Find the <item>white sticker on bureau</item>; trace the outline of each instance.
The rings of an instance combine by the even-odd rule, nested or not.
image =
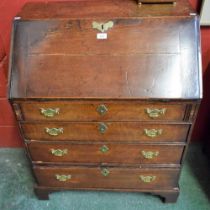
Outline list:
[[[107,39],[107,33],[97,33],[97,39]]]

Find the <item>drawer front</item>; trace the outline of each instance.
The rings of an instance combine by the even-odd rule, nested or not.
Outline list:
[[[189,124],[157,124],[133,122],[118,122],[98,123],[94,122],[90,123],[75,123],[70,123],[23,123],[21,124],[26,139],[41,140],[48,140],[52,141],[63,140],[76,140],[113,141],[136,141],[155,142],[160,141],[167,142],[185,142],[186,138],[189,128]]]
[[[185,104],[176,104],[172,105],[164,104],[142,104],[135,102],[119,102],[115,103],[105,102],[61,102],[46,102],[38,103],[28,102],[26,103],[21,103],[20,106],[22,111],[23,119],[29,121],[41,120],[42,121],[91,121],[139,121],[158,120],[181,121],[185,118],[184,117],[186,106]]]
[[[179,169],[163,169],[159,168],[153,169],[126,168],[114,168],[84,167],[35,167],[34,169],[39,185],[44,186],[52,187],[77,188],[107,188],[114,189],[112,188],[127,189],[162,189],[160,190],[167,189],[177,187],[178,183]]]
[[[36,142],[28,143],[28,146],[32,160],[36,162],[57,162],[64,163],[62,162],[75,163],[83,163],[92,164],[103,163],[112,164],[116,163],[127,164],[180,164],[182,154],[184,146],[172,145],[149,145],[127,144],[57,144],[55,143],[53,144]]]

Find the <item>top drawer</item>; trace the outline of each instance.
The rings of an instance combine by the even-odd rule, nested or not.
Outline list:
[[[35,120],[44,121],[148,121],[152,120],[153,121],[157,120],[166,121],[183,121],[185,114],[187,106],[186,104],[168,104],[160,103],[154,104],[150,103],[126,102],[112,102],[96,101],[92,102],[82,101],[73,101],[69,102],[56,101],[52,102],[26,102],[20,103],[21,116],[19,117],[21,120],[32,121],[37,121]]]

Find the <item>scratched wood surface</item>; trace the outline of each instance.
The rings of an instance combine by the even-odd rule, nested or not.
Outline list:
[[[63,122],[51,123],[53,122],[45,123],[42,122],[38,123],[36,122],[32,123],[28,122],[24,122],[20,124],[24,132],[24,135],[26,139],[57,141],[57,140],[64,141],[74,140],[79,141],[105,141],[114,141],[147,142],[152,142],[150,141],[159,142],[185,142],[189,129],[189,124],[173,124],[155,123],[151,122],[147,123],[135,122],[108,122],[104,124],[107,127],[105,132],[101,134],[100,130],[101,123],[91,122]],[[63,128],[63,133],[56,136],[49,135],[46,131],[46,128]],[[145,129],[149,130],[154,129],[158,130],[162,130],[161,134],[155,137],[151,138],[145,134]]]
[[[117,17],[130,18],[135,17],[139,17],[154,16],[152,17],[161,16],[185,16],[190,14],[188,13],[194,12],[191,8],[188,1],[184,0],[176,0],[176,5],[170,4],[161,4],[163,5],[155,4],[142,4],[141,7],[137,4],[137,0],[99,0],[91,0],[85,1],[81,0],[79,1],[72,1],[69,5],[69,2],[45,2],[44,4],[41,2],[32,3],[28,3],[24,6],[22,10],[17,16],[27,20],[36,19],[42,19],[65,18],[71,18],[76,19],[81,18],[92,18]],[[167,0],[158,0],[159,2]],[[158,1],[156,0],[152,0],[153,1]]]
[[[138,98],[155,98],[191,99],[200,98],[202,94],[200,87],[201,80],[200,75],[201,70],[199,64],[199,47],[197,43],[199,31],[197,17],[179,12],[176,18],[165,16],[160,16],[155,19],[148,16],[142,17],[138,17],[137,12],[148,11],[127,0],[128,4],[132,4],[130,13],[134,14],[134,17],[127,19],[122,18],[120,14],[107,15],[103,17],[90,18],[86,17],[76,20],[71,16],[67,19],[61,19],[57,17],[55,12],[55,18],[42,20],[36,19],[26,21],[23,19],[15,21],[13,51],[10,98],[116,98],[120,99],[125,98],[133,99]],[[96,38],[98,32],[101,32],[91,26],[94,21],[99,23],[109,21],[112,20],[114,24],[107,32],[108,39],[100,40]],[[81,4],[81,10],[85,10],[87,6],[95,8],[95,1],[91,1]],[[46,16],[50,13],[55,4],[50,4],[45,8],[44,6]],[[109,1],[102,1],[100,5],[103,8],[109,7]],[[41,18],[37,9],[32,14],[38,13],[36,16]],[[74,2],[70,7],[68,11],[73,9]],[[96,14],[98,10],[93,10],[92,15]],[[25,12],[21,13],[24,17]],[[177,11],[179,7],[175,7]]]
[[[41,186],[59,187],[68,188],[68,187],[75,188],[109,188],[111,189],[116,188],[139,189],[160,189],[160,190],[176,188],[179,175],[179,169],[174,168],[158,169],[152,169],[148,168],[144,169],[134,168],[108,168],[109,172],[109,176],[103,176],[101,172],[102,168],[98,167],[38,167],[34,168],[36,178]],[[62,174],[71,175],[71,179],[61,182],[63,181],[56,180],[55,175],[57,174]],[[141,175],[146,176],[156,176],[155,180],[149,183],[143,182],[140,178]]]
[[[41,3],[28,3],[16,17],[14,23],[9,90],[9,96],[18,120],[22,136],[25,142],[27,153],[32,162],[37,182],[35,191],[40,199],[47,199],[50,192],[68,189],[87,189],[133,191],[149,192],[158,194],[165,198],[165,202],[176,202],[179,193],[178,180],[182,163],[185,155],[202,94],[199,37],[199,20],[190,8],[187,0],[177,0],[177,4],[144,4],[140,6],[133,0],[94,0],[92,1]],[[54,116],[43,116],[42,109],[60,109]],[[105,28],[105,23],[109,23],[108,30],[103,35],[107,39],[97,39],[98,33]],[[60,156],[52,155],[52,150],[68,150],[67,154]],[[142,155],[142,151],[147,152],[159,153],[149,160]],[[106,105],[106,113],[100,114],[97,109],[101,105]],[[140,175],[148,177],[155,176],[154,180],[141,181]],[[148,107],[158,116],[151,118],[146,111]],[[68,180],[58,180],[56,175],[68,175]],[[105,165],[109,171],[106,177],[102,173]],[[100,152],[103,146],[109,147],[107,152]]]
[[[183,103],[179,104],[178,102],[174,103],[157,103],[153,104],[152,102],[132,101],[125,101],[121,102],[111,101],[100,101],[96,100],[96,101],[90,100],[92,101],[62,101],[62,104],[60,101],[46,102],[30,102],[32,101],[22,102],[18,103],[21,110],[20,119],[26,121],[71,121],[114,121],[153,121],[157,120],[164,121],[184,121],[189,119],[185,119],[185,113],[187,108],[187,104]],[[47,117],[41,114],[41,109],[47,110],[49,107],[55,109],[59,109],[59,114],[57,114],[52,117]],[[165,110],[165,114],[161,114],[157,117],[153,118],[147,113],[147,109],[156,109]],[[97,110],[102,106],[106,106],[106,111],[103,115]]]
[[[155,164],[175,164],[179,166],[181,161],[181,157],[184,147],[183,145],[157,145],[153,144],[149,145],[133,144],[106,143],[90,144],[79,143],[79,144],[74,143],[70,144],[66,143],[60,144],[62,143],[36,142],[31,142],[27,144],[29,149],[31,158],[34,163],[44,162],[49,163],[58,163],[63,164],[63,163],[75,165],[79,163],[85,165],[98,165],[102,163],[107,165],[111,165],[115,164],[115,166],[120,164],[129,165],[149,164],[147,165]],[[52,154],[52,150],[66,150],[67,152],[62,156],[57,156]],[[151,158],[147,158],[144,156],[150,152],[153,152],[154,155],[151,155]],[[104,147],[108,150],[103,153],[102,149]],[[175,155],[170,155],[173,153]]]

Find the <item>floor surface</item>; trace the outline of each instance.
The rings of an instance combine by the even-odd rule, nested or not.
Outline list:
[[[180,184],[181,192],[178,200],[176,204],[164,204],[158,197],[141,193],[128,193],[106,192],[71,191],[54,193],[50,194],[50,200],[45,201],[41,201],[36,198],[33,192],[33,185],[34,181],[30,170],[28,162],[22,149],[0,149],[0,210],[210,210],[210,168],[206,159],[201,150],[200,145],[191,145],[188,152],[181,175]]]

